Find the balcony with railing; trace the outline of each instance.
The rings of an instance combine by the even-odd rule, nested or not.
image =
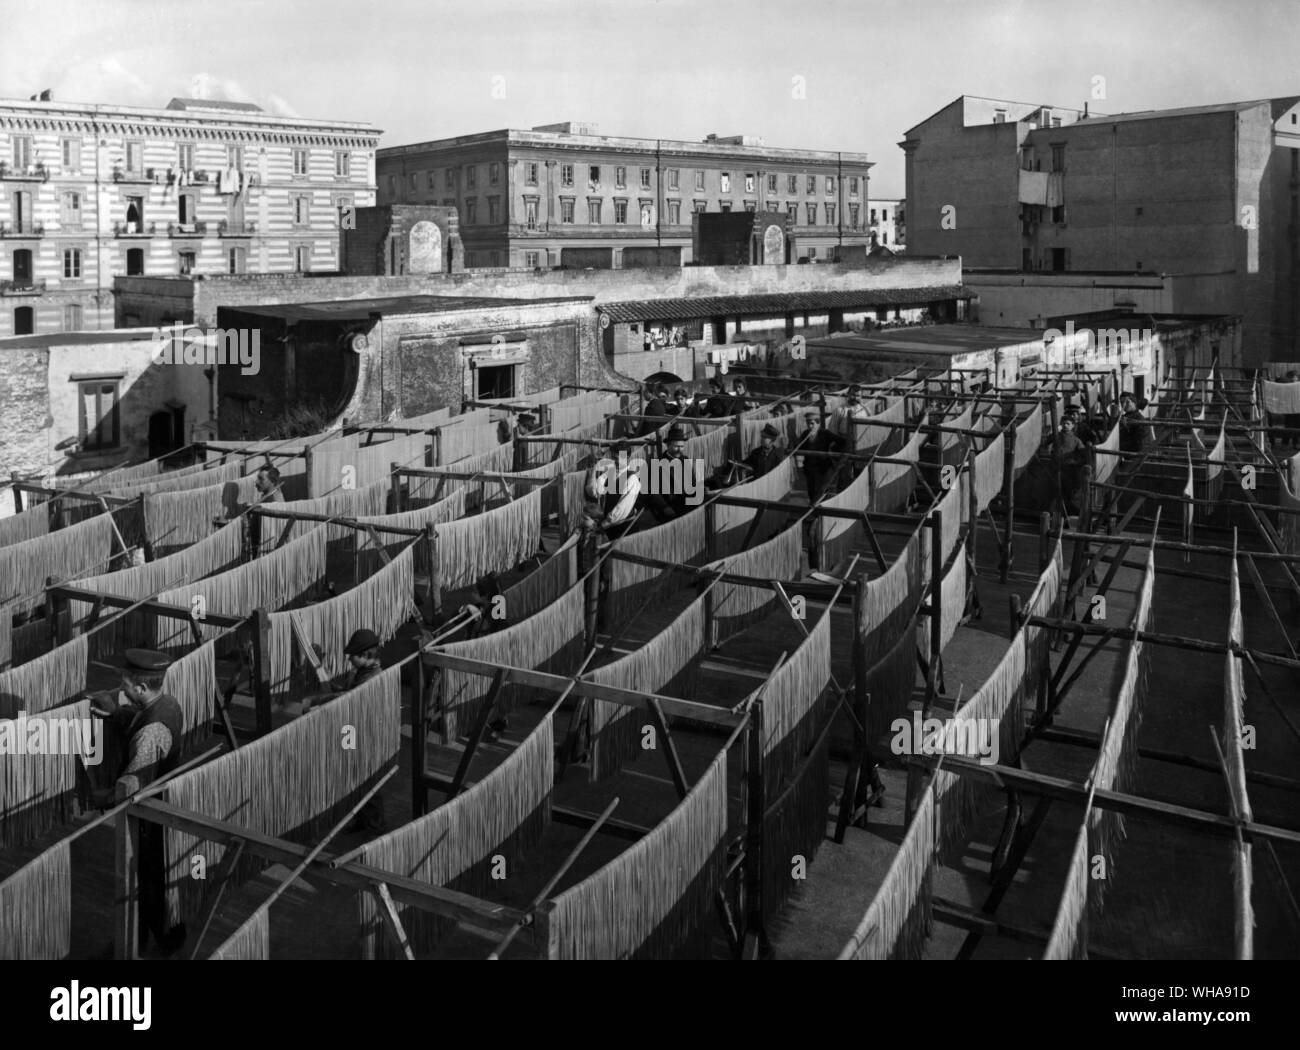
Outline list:
[[[50,174],[49,170],[42,161],[32,165],[16,167],[5,161],[0,161],[0,180],[7,181],[17,181],[40,182],[48,181]]]
[[[128,221],[129,222],[115,222],[113,228],[114,236],[118,238],[151,237],[156,234],[156,223]]]
[[[44,224],[27,220],[11,222],[0,222],[0,238],[38,238],[44,236]]]
[[[127,170],[118,165],[114,165],[112,172],[112,178],[114,182],[124,184],[154,184],[158,182],[159,170],[152,168],[141,170]]]
[[[208,223],[204,221],[198,221],[191,223],[169,223],[167,227],[167,235],[172,238],[201,238],[207,235],[208,229]]]
[[[257,223],[249,221],[220,220],[218,224],[218,236],[228,238],[248,237],[257,234]]]
[[[21,296],[41,294],[46,290],[46,279],[0,279],[0,296]]]

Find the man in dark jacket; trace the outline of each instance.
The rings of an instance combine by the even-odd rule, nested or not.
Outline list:
[[[744,468],[749,474],[751,480],[764,476],[777,466],[784,457],[776,442],[779,437],[779,431],[769,422],[762,428],[760,445],[749,453],[742,462]]]
[[[643,420],[636,436],[644,437],[654,433],[666,421],[662,417],[669,415],[666,392],[662,386],[656,385],[648,388],[646,392],[647,398],[643,414]]]
[[[706,413],[709,418],[724,418],[732,413],[732,398],[726,394],[724,385],[720,379],[710,379],[710,392],[706,404]]]
[[[127,649],[119,694],[123,701],[101,700],[100,713],[107,714],[119,735],[126,739],[126,758],[115,783],[112,799],[96,796],[95,801],[102,806],[125,800],[176,768],[181,754],[184,717],[177,699],[163,691],[165,673],[172,660],[164,653],[144,649]],[[138,873],[139,887],[138,937],[142,949],[151,935],[164,954],[173,954],[187,939],[184,924],[168,929],[166,925],[166,889],[167,877],[163,827],[148,820],[139,821]]]
[[[842,437],[831,432],[822,426],[820,413],[816,411],[807,411],[804,416],[807,428],[800,437],[799,444],[801,451],[820,453],[834,453],[843,451],[845,443]],[[836,474],[838,466],[837,461],[825,455],[803,456],[803,471],[810,503],[817,503]]]
[[[644,505],[659,524],[670,521],[685,514],[688,509],[688,495],[683,484],[682,491],[665,493],[653,491],[642,495]],[[692,465],[686,460],[685,449],[687,438],[682,428],[675,424],[669,429],[665,439],[665,460],[682,460],[681,477],[685,478]],[[671,477],[670,472],[660,469],[660,476]]]
[[[1128,453],[1141,453],[1146,445],[1149,433],[1149,424],[1141,412],[1148,404],[1144,398],[1140,405],[1131,394],[1125,394],[1120,401],[1120,451]]]
[[[1056,439],[1056,445],[1061,467],[1060,480],[1061,496],[1068,514],[1077,514],[1079,510],[1076,497],[1081,483],[1083,469],[1089,461],[1088,444],[1081,440],[1077,434],[1073,417],[1067,415],[1062,421]]]

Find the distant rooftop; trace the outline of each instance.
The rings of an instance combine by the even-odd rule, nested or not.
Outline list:
[[[592,296],[570,296],[550,298],[520,298],[469,296],[408,295],[286,304],[234,306],[228,308],[244,313],[290,321],[364,321],[372,315],[393,316],[408,314],[425,314],[486,308],[534,305],[551,305],[576,302],[591,302]]]
[[[203,99],[174,97],[165,107],[170,110],[214,110],[253,113],[263,112],[262,108],[252,103],[215,99]]]

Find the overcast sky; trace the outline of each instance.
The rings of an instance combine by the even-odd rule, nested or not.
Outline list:
[[[1293,0],[1100,0],[1086,4],[1041,0],[376,0],[364,3],[324,0],[4,0],[4,32],[0,39],[0,96],[24,98],[50,87],[58,100],[162,106],[173,96],[194,94],[253,102],[282,114],[366,121],[384,130],[383,145],[569,120],[595,122],[602,133],[697,140],[709,133],[761,135],[769,145],[867,152],[873,163],[871,196],[900,196],[903,190],[902,132],[963,93],[1081,108],[1108,113],[1300,93],[1295,47],[1300,38],[1300,4]],[[1104,101],[1094,95],[1094,77],[1104,77]]]

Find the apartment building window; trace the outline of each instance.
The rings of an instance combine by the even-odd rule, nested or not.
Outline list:
[[[132,248],[127,250],[126,257],[126,272],[128,276],[144,275],[145,271],[145,254],[143,249],[139,248]]]
[[[538,186],[538,164],[535,162],[526,162],[524,166],[525,174],[525,185]]]
[[[80,447],[86,450],[96,450],[116,448],[120,442],[120,431],[118,406],[120,378],[115,376],[77,380],[79,409],[78,435]]]
[[[72,332],[81,330],[83,326],[83,309],[81,304],[72,303],[65,305],[63,321],[65,331]]]
[[[32,140],[30,136],[19,135],[12,138],[12,147],[13,167],[16,172],[24,172],[32,163]]]
[[[694,187],[696,191],[701,191],[705,189],[705,172],[702,170],[697,170],[695,173]]]
[[[454,189],[456,185],[456,171],[452,168],[447,168],[445,175],[445,189]]]
[[[671,225],[679,225],[681,220],[681,202],[678,200],[667,200],[668,222]]]
[[[889,222],[889,213],[887,208],[883,208],[885,209],[881,209],[881,218],[883,222]]]
[[[539,198],[534,196],[524,198],[525,214],[525,222],[527,230],[536,230],[538,221]]]
[[[525,266],[529,268],[538,268],[540,260],[540,254],[536,251],[529,251],[525,253]]]
[[[704,213],[707,208],[707,202],[704,200],[697,200],[699,199],[693,201],[693,213]]]
[[[654,224],[654,214],[652,202],[642,200],[640,203],[640,219],[642,228],[648,228]]]
[[[456,207],[456,200],[453,198],[449,198],[447,199],[443,199],[442,206],[452,208]]]
[[[731,190],[731,184],[730,173],[725,171],[720,173],[720,191],[723,193],[729,193]]]
[[[806,194],[815,194],[816,190],[816,175],[810,175],[806,177]]]
[[[647,168],[640,168],[640,182],[641,188],[646,189],[651,188],[651,169]]]
[[[414,195],[417,191],[418,187],[418,173],[414,172],[408,173],[408,187],[410,194]]]
[[[744,210],[752,213],[756,211],[756,201],[746,200],[744,203]]]
[[[745,193],[751,193],[755,192],[755,176],[751,173],[746,173],[744,177],[745,181]]]
[[[77,191],[65,191],[61,198],[61,221],[63,228],[71,230],[80,229],[82,222],[82,204],[81,193]]]
[[[628,202],[626,199],[616,199],[614,202],[614,220],[616,224],[627,224]]]
[[[1052,152],[1051,161],[1051,172],[1065,172],[1064,158],[1065,156],[1065,144],[1053,144],[1051,147]]]
[[[797,175],[790,174],[792,175],[787,175],[787,193],[792,195],[797,193]]]
[[[856,230],[859,226],[860,216],[860,204],[849,204],[848,208],[851,228]]]
[[[675,191],[679,189],[679,169],[668,169],[667,176],[667,185],[669,190]]]
[[[351,174],[351,156],[349,152],[343,151],[335,151],[335,174],[336,178],[350,178]],[[430,178],[430,186],[432,189],[432,172]]]
[[[227,146],[227,167],[242,172],[244,168],[244,146],[231,144]]]
[[[574,166],[571,164],[563,164],[561,167],[561,185],[565,187],[572,187],[574,184]]]
[[[34,333],[34,309],[29,306],[23,306],[13,309],[13,330],[15,335],[25,335]]]
[[[728,201],[719,201],[719,210],[722,212],[732,212],[732,202]]]
[[[1007,112],[1005,109],[995,109],[993,123],[998,124],[1005,123]]]
[[[575,212],[575,199],[571,197],[567,198],[561,198],[561,223],[566,224],[573,224]]]
[[[791,223],[797,223],[798,211],[798,205],[794,202],[789,202],[786,206],[787,215]]]
[[[855,176],[849,176],[849,192],[850,196],[857,196],[859,193],[859,178]]]
[[[465,217],[466,225],[474,225],[477,221],[477,198],[468,198],[465,203]]]
[[[293,149],[293,174],[296,176],[306,176],[308,173],[308,151],[305,149]]]
[[[295,264],[295,270],[299,273],[307,273],[311,272],[311,254],[312,250],[310,245],[299,245],[294,248]]]
[[[1065,248],[1051,248],[1052,270],[1058,272],[1068,271],[1069,267],[1069,249]]]
[[[810,261],[815,261],[817,257],[817,247],[809,247],[808,250],[808,256],[807,256]]]
[[[310,222],[310,197],[305,194],[295,194],[293,198],[293,225],[298,226],[307,226]]]
[[[70,280],[79,280],[82,276],[82,250],[78,248],[68,248],[63,251],[63,278]]]
[[[194,167],[194,145],[191,143],[180,143],[177,147],[177,167],[183,171],[191,171]]]
[[[877,209],[873,208],[869,212],[870,220],[871,225],[877,223]]]
[[[476,165],[467,165],[465,169],[466,174],[465,185],[467,189],[472,189],[476,187],[477,169]]]
[[[392,174],[389,174],[386,181],[387,185],[387,193],[390,198],[396,198],[396,176]]]
[[[1053,224],[1066,224],[1066,210],[1064,205],[1053,206],[1051,220]]]
[[[125,145],[125,171],[129,173],[138,173],[142,171],[143,144],[138,141],[128,141]]]
[[[617,166],[615,170],[615,188],[620,189],[626,188],[626,166]]]
[[[835,204],[826,203],[825,206],[826,225],[831,226],[836,225],[837,208]]]
[[[778,176],[774,173],[769,173],[767,176],[767,190],[769,194],[775,194],[778,190]]]
[[[488,220],[489,224],[497,224],[501,221],[500,216],[500,196],[492,196],[488,198]]]
[[[61,141],[61,171],[66,172],[79,172],[81,165],[81,139],[64,137]]]
[[[826,176],[826,193],[829,195],[833,195],[837,190],[837,180],[835,176]]]
[[[889,235],[887,230],[882,230],[880,235],[882,244],[887,245],[889,242]]]
[[[181,275],[190,275],[194,273],[197,265],[197,254],[193,251],[182,251],[178,253],[178,270]]]
[[[816,225],[817,205],[813,203],[808,203],[806,206],[806,219],[807,225]]]
[[[589,185],[593,187],[599,187],[601,178],[601,170],[599,165],[589,165]]]
[[[601,222],[601,211],[602,201],[599,199],[588,199],[588,223],[594,225],[599,225]]]
[[[242,247],[233,247],[228,249],[228,272],[231,274],[242,274],[246,272],[246,249]]]
[[[431,169],[427,172],[426,179],[426,189],[431,192],[436,190],[436,171]]]
[[[1051,121],[1051,125],[1053,128],[1057,128],[1061,127],[1062,123],[1062,118],[1058,117],[1053,117]]]
[[[488,167],[489,181],[489,185],[495,186],[500,184],[500,166],[498,162],[491,162]]]
[[[177,199],[177,210],[178,222],[182,225],[188,225],[194,223],[196,211],[195,207],[196,199],[194,195],[189,193],[181,193]]]
[[[143,212],[145,200],[144,195],[134,195],[123,198],[126,206],[125,212],[126,230],[131,233],[139,233],[143,231]]]

